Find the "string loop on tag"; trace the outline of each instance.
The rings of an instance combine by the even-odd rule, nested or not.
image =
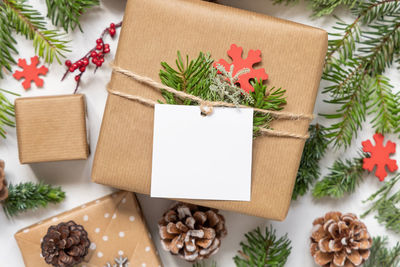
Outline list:
[[[200,103],[200,105],[201,115],[206,116],[208,116],[212,114],[213,112],[213,107],[210,105],[209,105],[207,101],[204,101]]]

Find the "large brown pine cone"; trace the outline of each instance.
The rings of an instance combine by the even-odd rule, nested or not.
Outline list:
[[[315,262],[320,265],[326,267],[336,267],[340,266],[351,267],[362,265],[369,257],[372,244],[372,240],[364,223],[359,220],[356,215],[350,213],[344,214],[337,212],[329,212],[323,217],[317,218],[313,223],[314,226],[312,231],[311,240],[311,254],[314,258]]]
[[[77,225],[73,220],[66,223],[61,223],[56,226],[51,226],[43,239],[41,246],[42,250],[42,255],[47,263],[57,267],[70,267],[80,263],[84,260],[84,257],[88,254],[88,250],[90,245],[90,241],[87,233],[81,225]]]
[[[225,220],[223,216],[219,214],[217,210],[189,204],[177,203],[163,215],[163,217],[159,222],[159,230],[162,244],[164,249],[190,262],[204,259],[214,254],[218,251],[221,244],[221,240],[227,233],[225,226]]]
[[[5,162],[2,160],[0,160],[0,201],[7,199],[8,195],[8,191],[7,182],[5,178],[5,170],[4,172],[5,166]]]

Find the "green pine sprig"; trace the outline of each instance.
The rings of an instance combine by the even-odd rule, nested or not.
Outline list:
[[[48,12],[47,16],[51,19],[53,24],[57,26],[62,26],[65,31],[74,30],[78,27],[82,32],[82,29],[79,20],[82,15],[87,12],[87,10],[95,6],[99,6],[99,0],[46,0],[46,3]]]
[[[339,7],[344,6],[348,8],[351,8],[357,5],[362,1],[358,0],[309,0],[307,1],[309,5],[309,6],[313,13],[312,17],[319,17],[331,14],[331,13]],[[300,2],[299,0],[273,0],[274,4],[283,4],[287,5],[292,4],[296,4]]]
[[[360,216],[363,218],[374,211],[377,213],[375,217],[379,223],[383,224],[388,230],[391,230],[397,233],[400,233],[400,209],[398,206],[400,202],[400,191],[393,193],[392,190],[397,183],[400,179],[400,173],[387,182],[376,192],[369,197],[364,203],[372,203],[372,205],[365,213]]]
[[[370,100],[368,104],[367,109],[372,117],[371,123],[376,132],[383,133],[397,132],[400,125],[399,123],[400,117],[400,107],[399,105],[400,101],[399,96],[392,92],[393,87],[390,83],[390,80],[386,77],[381,75],[377,75],[373,80],[371,85],[369,94],[370,96]]]
[[[12,31],[12,27],[8,20],[6,13],[1,11],[3,11],[1,5],[0,6],[0,61],[0,78],[3,78],[3,72],[2,68],[6,69],[10,72],[12,71],[11,64],[16,64],[14,57],[13,59],[13,54],[17,54],[18,52],[15,46],[17,41],[11,36],[10,32]]]
[[[234,78],[231,72],[224,72],[220,74],[212,67],[214,61],[209,54],[201,53],[195,60],[190,60],[187,55],[184,59],[178,50],[176,62],[176,68],[171,67],[168,63],[164,62],[161,63],[162,68],[159,74],[162,83],[177,90],[188,93],[209,101],[222,101],[232,103],[236,105],[244,105],[261,109],[276,110],[282,110],[286,103],[285,90],[281,88],[269,88],[260,80],[252,81],[254,92],[247,93],[235,85]],[[269,128],[270,123],[273,119],[271,115],[258,112],[254,112],[253,123],[254,134],[257,135],[261,128]],[[162,89],[162,95],[166,104],[193,105],[198,104],[189,99],[182,99],[174,94],[166,91]],[[220,92],[225,89],[230,90],[225,93]],[[222,79],[216,75],[224,75]],[[223,80],[226,84],[220,85]],[[231,93],[237,89],[237,93]]]
[[[329,168],[330,173],[321,180],[317,182],[313,190],[313,195],[315,198],[330,197],[335,198],[339,198],[343,197],[345,193],[353,193],[359,184],[362,179],[365,172],[362,166],[365,155],[361,154],[359,156],[354,158],[345,160],[339,159]]]
[[[330,99],[325,102],[335,105],[337,109],[335,113],[321,115],[336,121],[328,129],[327,136],[336,147],[348,147],[366,120],[366,115],[372,115],[371,123],[377,132],[386,133],[396,132],[399,128],[399,117],[400,113],[399,97],[392,92],[392,86],[388,78],[383,75],[386,69],[392,66],[400,50],[400,0],[374,1],[366,1],[360,2],[351,9],[356,18],[351,24],[339,20],[335,28],[335,33],[330,34],[331,38],[327,55],[325,71],[323,78],[331,83],[322,92],[330,95]]]
[[[201,262],[197,262],[192,265],[192,267],[217,267],[217,263],[214,261],[211,262],[211,264],[206,263],[208,262],[202,261]]]
[[[65,199],[65,192],[61,191],[61,187],[54,187],[50,185],[42,183],[43,182],[37,184],[30,182],[26,183],[21,183],[16,185],[10,184],[8,188],[9,194],[8,198],[2,203],[5,214],[9,217],[11,217],[28,210],[34,210],[40,207],[47,207],[49,203],[59,203]]]
[[[251,83],[254,89],[254,92],[250,92],[250,96],[254,99],[253,104],[247,102],[246,105],[261,109],[272,110],[282,110],[284,106],[287,103],[285,95],[286,91],[285,89],[273,87],[269,88],[263,84],[262,80],[252,81]],[[253,119],[253,127],[254,135],[258,135],[261,128],[269,128],[270,124],[273,120],[272,115],[258,112],[254,112]]]
[[[319,17],[331,14],[334,10],[340,6],[346,6],[347,8],[351,8],[359,4],[360,0],[312,0],[311,2],[310,0],[310,5],[313,11],[313,16],[318,17]]]
[[[209,78],[212,73],[212,65],[214,61],[209,54],[200,53],[198,57],[194,60],[190,60],[188,55],[184,60],[182,57],[180,52],[178,50],[176,62],[176,69],[172,68],[168,63],[164,62],[161,63],[162,68],[159,74],[162,83],[177,90],[201,97],[201,98],[209,100],[214,94],[210,93],[211,80]],[[186,99],[181,99],[173,94],[163,90],[162,94],[167,104],[194,105],[193,101]]]
[[[324,156],[328,146],[328,141],[325,135],[325,127],[319,124],[314,125],[310,125],[309,130],[310,137],[306,141],[301,160],[299,169],[296,178],[296,180],[292,196],[292,199],[295,200],[300,196],[302,196],[306,194],[312,184],[318,179],[320,175],[320,171],[319,162]]]
[[[0,30],[0,57],[0,72],[2,72],[4,68],[10,71],[11,69],[11,64],[16,63],[12,56],[13,54],[17,54],[18,52],[15,46],[17,42],[11,36],[12,30],[24,36],[28,39],[33,40],[33,44],[36,54],[42,58],[48,63],[52,63],[55,59],[60,63],[64,53],[71,51],[67,47],[68,41],[64,40],[64,34],[59,31],[47,29],[45,18],[36,10],[26,3],[26,0],[2,0],[0,3],[0,19],[1,23]],[[3,77],[1,73],[0,78]]]
[[[265,267],[267,266],[280,267],[284,266],[291,252],[291,242],[286,235],[279,238],[276,235],[276,231],[272,227],[266,228],[264,233],[258,228],[246,234],[246,241],[240,243],[241,249],[238,253],[234,258],[235,265],[239,267]]]
[[[378,236],[373,238],[372,246],[370,250],[370,254],[369,258],[363,265],[363,267],[375,267],[379,266],[386,267],[396,267],[400,266],[400,244],[398,241],[395,246],[391,248],[388,248],[388,241],[387,237],[382,237]]]
[[[15,113],[14,104],[9,101],[5,94],[11,94],[16,96],[20,96],[19,95],[9,91],[2,89],[0,89],[0,135],[4,138],[6,138],[6,132],[5,127],[15,127],[15,123],[13,119],[15,117]]]

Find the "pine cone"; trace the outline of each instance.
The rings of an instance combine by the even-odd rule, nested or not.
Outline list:
[[[227,233],[225,226],[225,220],[223,216],[218,214],[218,210],[208,208],[199,206],[181,203],[177,203],[163,215],[163,217],[159,222],[159,229],[162,245],[165,250],[190,262],[204,259],[216,253],[219,249],[222,239]]]
[[[350,213],[344,214],[337,212],[329,212],[323,217],[317,218],[313,223],[314,226],[311,237],[311,254],[317,264],[326,267],[336,267],[340,266],[351,267],[362,265],[369,257],[372,244],[372,240],[364,223],[359,220],[356,215]]]
[[[8,195],[8,191],[7,182],[5,178],[5,170],[4,172],[5,166],[5,162],[2,160],[0,160],[0,201],[7,199]]]
[[[61,223],[56,226],[51,226],[43,239],[41,246],[42,250],[42,255],[47,263],[57,267],[70,267],[80,263],[84,260],[84,257],[88,254],[88,250],[90,245],[90,241],[87,233],[81,225],[77,225],[73,220],[66,223]]]

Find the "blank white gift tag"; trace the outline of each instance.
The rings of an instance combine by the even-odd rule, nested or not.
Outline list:
[[[231,200],[250,201],[251,187],[252,147],[253,135],[253,108],[213,108],[213,113],[207,116],[201,116],[200,106],[188,106],[160,104],[155,106],[154,125],[152,169],[151,197],[199,199],[220,200]]]

